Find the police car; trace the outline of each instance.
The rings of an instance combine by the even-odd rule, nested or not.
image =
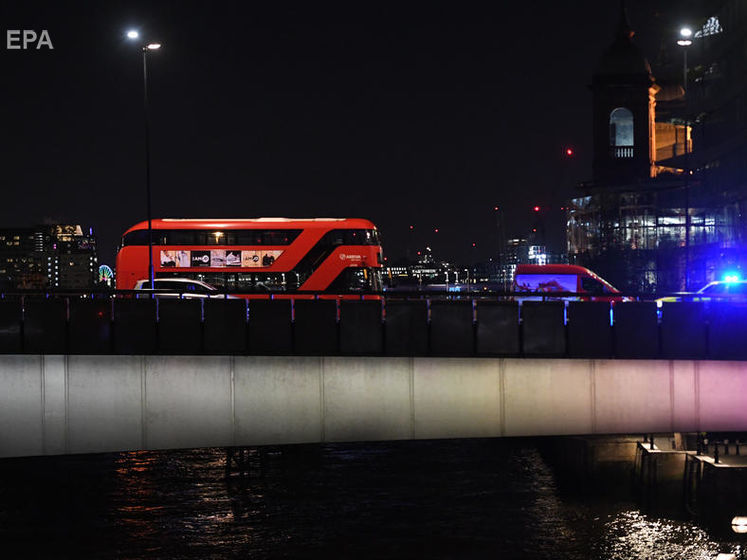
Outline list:
[[[671,296],[656,299],[657,307],[661,307],[663,303],[676,302],[708,302],[717,301],[740,302],[747,302],[747,280],[740,280],[738,276],[734,275],[726,275],[722,281],[714,281],[707,284],[695,292],[675,294]]]

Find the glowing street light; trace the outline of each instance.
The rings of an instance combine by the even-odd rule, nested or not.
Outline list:
[[[734,533],[743,534],[747,533],[747,516],[735,516],[731,522],[731,528]]]
[[[145,160],[146,182],[147,211],[148,231],[148,266],[150,283],[151,289],[154,285],[153,245],[151,202],[150,159],[150,154],[148,96],[148,52],[160,49],[162,45],[156,42],[149,43],[141,44],[141,48],[143,55],[143,97],[144,117],[145,139]],[[136,40],[140,38],[140,33],[136,30],[129,30],[126,34],[127,38],[131,40]]]
[[[683,90],[687,90],[687,47],[692,45],[692,38],[693,33],[691,29],[687,27],[682,27],[679,32],[680,38],[677,42],[678,45],[683,47]]]

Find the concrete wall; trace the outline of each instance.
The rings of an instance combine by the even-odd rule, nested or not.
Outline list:
[[[440,438],[747,430],[747,363],[718,361],[600,360],[460,358],[68,355],[1,355],[0,360],[0,457],[151,449],[317,442]]]

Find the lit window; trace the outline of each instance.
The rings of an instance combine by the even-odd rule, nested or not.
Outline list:
[[[626,108],[620,107],[613,110],[610,115],[609,127],[610,129],[610,146],[615,147],[630,147],[634,146],[634,130],[633,115],[631,111]]]

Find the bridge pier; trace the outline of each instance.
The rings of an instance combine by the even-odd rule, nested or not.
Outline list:
[[[742,455],[722,455],[717,459],[715,451],[713,455],[701,454],[690,454],[684,472],[684,482],[686,505],[691,512],[722,529],[729,526],[733,517],[747,517],[747,458]]]
[[[664,509],[673,508],[678,509],[683,507],[683,486],[686,461],[691,452],[675,449],[676,445],[670,444],[668,440],[674,441],[674,436],[670,434],[667,438],[661,437],[659,446],[653,442],[646,442],[638,443],[633,474],[633,481],[641,499],[647,507],[655,507]]]
[[[636,449],[640,441],[640,436],[628,435],[599,435],[597,436],[570,436],[553,438],[548,441],[553,465],[563,473],[568,475],[580,483],[591,484],[603,483],[613,478],[623,480],[627,482],[630,478],[636,459]]]
[[[679,434],[689,445],[678,445],[676,434],[647,434],[645,439],[641,436],[573,436],[550,439],[551,462],[561,472],[571,475],[575,483],[609,488],[632,487],[644,507],[660,511],[684,510],[720,532],[730,533],[730,527],[735,517],[741,517],[740,523],[747,526],[747,457],[741,449],[738,455],[736,440],[711,442],[706,449],[695,449],[696,434]]]

